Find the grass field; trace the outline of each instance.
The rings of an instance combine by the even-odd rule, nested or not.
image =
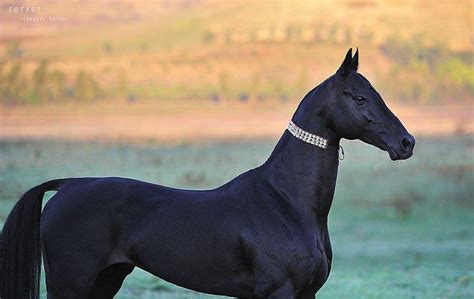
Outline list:
[[[472,136],[418,138],[414,158],[403,162],[391,162],[385,153],[359,142],[342,141],[347,157],[341,162],[334,204],[330,217],[330,230],[334,252],[334,264],[329,280],[321,290],[319,298],[474,298],[474,161],[473,157],[474,141]],[[29,188],[47,179],[72,176],[126,176],[176,187],[193,188],[206,188],[218,186],[245,170],[256,166],[263,162],[272,150],[275,140],[257,141],[214,142],[203,144],[186,143],[168,146],[151,143],[128,144],[116,142],[30,141],[0,141],[0,222],[4,220],[15,201]],[[135,270],[127,279],[118,298],[202,298],[207,297],[172,286],[139,270]]]

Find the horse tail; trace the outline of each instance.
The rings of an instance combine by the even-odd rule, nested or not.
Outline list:
[[[35,299],[39,299],[39,292],[41,268],[40,220],[42,207],[42,200],[45,192],[51,190],[57,190],[62,184],[63,180],[52,180],[32,188],[24,194],[16,204],[10,213],[3,227],[0,239],[0,298],[11,299],[18,299],[22,298]]]

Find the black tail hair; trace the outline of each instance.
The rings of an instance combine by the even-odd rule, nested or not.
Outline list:
[[[46,182],[31,189],[22,196],[10,213],[4,225],[0,239],[0,298],[7,299],[39,299],[39,292],[41,268],[40,222],[42,206],[42,200],[45,192],[49,190],[57,190],[62,180],[54,180]]]

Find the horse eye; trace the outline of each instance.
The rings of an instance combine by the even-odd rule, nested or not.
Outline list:
[[[354,96],[354,100],[355,99],[357,104],[362,106],[363,105],[367,102],[366,101],[364,97],[360,96]]]

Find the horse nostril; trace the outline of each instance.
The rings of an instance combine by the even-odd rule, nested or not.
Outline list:
[[[410,150],[411,145],[412,143],[410,139],[406,137],[404,137],[401,141],[401,145],[402,149],[406,151]]]

